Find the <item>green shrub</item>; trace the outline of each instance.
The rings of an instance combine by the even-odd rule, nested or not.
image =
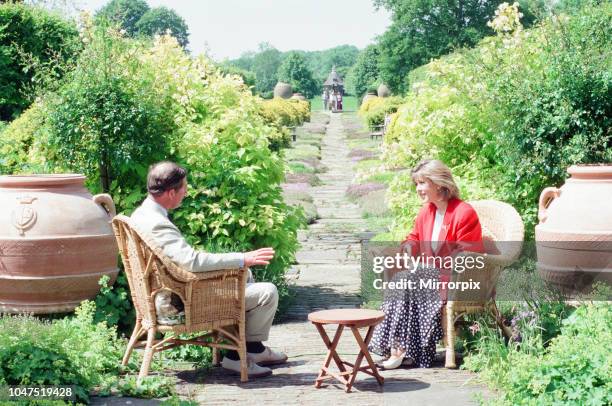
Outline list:
[[[173,220],[196,248],[215,246],[242,251],[269,245],[275,249],[277,255],[266,269],[254,269],[258,281],[271,281],[279,287],[282,308],[288,296],[283,272],[293,263],[297,244],[297,229],[305,223],[300,210],[283,203],[280,184],[283,178],[285,165],[278,155],[270,151],[269,142],[279,130],[266,124],[260,114],[260,100],[254,96],[238,77],[224,75],[205,57],[192,58],[169,36],[161,36],[153,43],[128,39],[101,25],[83,33],[89,44],[83,52],[77,69],[65,78],[58,91],[43,98],[44,123],[32,123],[33,145],[45,145],[37,150],[45,163],[54,170],[69,170],[88,174],[88,187],[95,193],[107,188],[115,200],[119,212],[129,214],[146,196],[146,172],[149,164],[160,159],[173,159],[189,169],[189,190],[182,206],[173,213]],[[30,157],[29,141],[21,143],[23,150],[12,153],[19,156],[15,171],[19,171],[23,160]],[[49,145],[38,139],[38,132],[49,135]],[[17,133],[11,124],[2,134]]]
[[[46,119],[45,106],[41,103],[35,103],[23,113],[0,133],[0,172],[6,174],[21,172],[43,172],[52,170],[45,161],[44,154],[48,140],[48,127],[45,126]]]
[[[69,64],[71,59],[78,54],[80,47],[78,32],[74,23],[64,20],[58,16],[42,8],[4,1],[0,6],[0,120],[8,121],[15,118],[30,105],[35,96],[36,89],[32,89],[32,84],[45,86],[45,83],[38,83],[41,73],[46,72],[51,74],[53,81],[60,78]]]
[[[108,284],[110,278],[106,275],[101,277],[99,283],[101,287],[100,291],[94,299],[96,310],[94,318],[95,323],[104,321],[112,326],[116,325],[119,331],[124,333],[130,335],[134,325],[135,319],[135,310],[131,302],[129,287],[125,272],[121,270],[114,285],[110,286]]]
[[[388,168],[410,168],[423,158],[438,158],[449,166],[459,183],[463,199],[493,198],[509,202],[520,212],[526,227],[526,238],[533,237],[539,193],[545,186],[559,185],[564,181],[566,168],[573,163],[611,162],[610,103],[610,57],[609,44],[611,21],[610,2],[596,6],[588,6],[574,16],[555,17],[530,30],[522,30],[513,17],[506,20],[498,19],[493,24],[500,32],[498,36],[485,39],[474,49],[464,50],[432,62],[416,76],[424,79],[415,83],[399,109],[385,137],[382,160]],[[390,185],[390,206],[394,213],[396,229],[408,229],[420,205],[418,201],[410,197],[413,193],[409,177],[400,174]],[[516,10],[506,4],[509,12],[516,14]],[[504,26],[509,21],[513,23],[512,27]]]
[[[403,98],[396,96],[383,98],[379,97],[374,97],[370,98],[360,105],[359,114],[364,120],[367,126],[370,127],[377,125],[382,125],[384,122],[385,115],[395,113],[400,105],[404,102]]]
[[[169,377],[157,376],[147,376],[138,381],[137,376],[129,375],[118,383],[117,387],[123,396],[127,396],[148,399],[166,397],[175,394],[175,380]]]
[[[543,404],[570,404],[581,405],[585,404],[602,405],[609,404],[612,400],[612,384],[608,378],[612,373],[612,366],[609,355],[612,350],[612,328],[610,321],[612,316],[610,304],[601,303],[580,306],[575,312],[563,321],[560,334],[551,340],[550,345],[544,350],[541,346],[539,352],[521,350],[524,344],[517,344],[507,347],[497,339],[490,338],[478,349],[482,352],[475,357],[471,356],[467,359],[467,368],[481,371],[487,380],[493,387],[502,391],[500,398],[494,402],[505,405],[522,404],[536,405]]]
[[[118,373],[124,346],[123,342],[116,337],[116,330],[107,326],[104,322],[94,324],[95,305],[91,302],[84,302],[77,308],[75,317],[62,319],[51,322],[41,321],[31,316],[3,316],[0,320],[0,382],[13,385],[35,384],[40,385],[75,385],[77,397],[80,401],[87,401],[89,390],[102,381],[105,375]]]

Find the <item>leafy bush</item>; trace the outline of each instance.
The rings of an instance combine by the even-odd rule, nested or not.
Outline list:
[[[395,113],[399,107],[404,101],[401,97],[395,96],[383,98],[381,97],[373,97],[366,100],[360,107],[358,113],[364,120],[367,126],[371,127],[377,125],[381,125],[384,123],[385,115]]]
[[[196,248],[216,247],[241,251],[266,246],[274,247],[276,256],[268,267],[255,270],[257,280],[274,282],[279,289],[282,304],[286,303],[287,293],[284,272],[293,262],[297,244],[297,229],[304,224],[300,210],[283,203],[280,186],[285,166],[279,156],[270,150],[268,140],[277,136],[277,128],[266,124],[260,114],[261,104],[238,77],[224,75],[205,57],[192,58],[169,36],[159,37],[154,44],[125,38],[110,28],[99,25],[83,34],[88,44],[77,67],[60,85],[58,91],[43,98],[44,122],[30,120],[34,142],[21,142],[25,149],[17,154],[19,164],[32,153],[32,146],[41,145],[35,151],[52,170],[70,170],[87,173],[89,189],[94,193],[108,187],[120,212],[130,213],[146,194],[146,171],[149,164],[160,159],[173,159],[188,168],[190,188],[182,206],[173,213],[173,220]],[[10,126],[1,134],[15,134],[14,126]],[[17,172],[27,165],[12,165]],[[301,105],[290,101],[291,106]]]
[[[437,158],[448,164],[458,181],[464,199],[492,198],[507,201],[522,214],[528,238],[533,236],[539,194],[545,186],[558,185],[564,181],[566,168],[571,164],[605,162],[611,161],[610,105],[610,58],[609,43],[611,21],[610,2],[588,7],[572,17],[563,16],[550,19],[530,30],[521,30],[516,6],[501,5],[496,19],[490,24],[500,33],[495,37],[487,38],[476,48],[462,51],[432,62],[418,75],[422,80],[414,84],[388,130],[383,147],[383,160],[387,168],[410,168],[423,158]],[[409,176],[403,173],[391,183],[389,200],[395,219],[395,229],[408,230],[420,204],[415,198]]]
[[[119,382],[117,386],[122,395],[132,397],[148,399],[166,397],[175,394],[175,380],[169,377],[157,376],[147,376],[138,381],[137,376],[129,375]]]
[[[110,286],[108,284],[110,278],[106,275],[101,277],[99,283],[101,290],[94,299],[96,310],[94,318],[95,323],[105,321],[112,326],[116,325],[119,331],[130,335],[134,325],[135,317],[135,311],[130,299],[130,295],[129,286],[125,272],[120,272],[114,285]]]
[[[299,126],[310,119],[310,108],[307,101],[295,100],[291,99],[273,98],[275,99],[262,101],[261,106],[261,115],[263,116],[266,123],[280,127],[282,126],[287,127]]]
[[[18,3],[4,2],[0,6],[0,120],[8,121],[15,118],[30,105],[35,96],[35,91],[31,88],[32,84],[38,85],[41,73],[48,72],[55,81],[62,76],[70,61],[80,50],[78,32],[74,23],[64,20],[58,16],[42,8],[30,6]]]
[[[39,170],[44,171],[45,165],[44,158],[38,152],[49,137],[47,129],[44,125],[46,116],[44,109],[44,105],[40,103],[35,103],[23,113],[0,133],[0,172],[5,173],[26,172]]]
[[[3,316],[0,320],[0,382],[12,385],[76,385],[77,400],[87,401],[89,390],[102,381],[105,375],[118,373],[124,344],[116,336],[116,329],[107,326],[105,322],[94,324],[95,305],[91,302],[84,302],[76,309],[76,316],[51,322],[41,321],[31,316]]]
[[[601,303],[581,306],[562,322],[561,334],[552,339],[546,350],[540,347],[539,351],[525,351],[522,344],[511,344],[508,348],[496,338],[487,339],[479,348],[480,352],[466,360],[466,368],[480,371],[492,386],[502,391],[501,397],[494,402],[505,405],[522,404],[555,404],[559,403],[581,405],[585,404],[600,405],[610,404],[612,400],[612,385],[608,377],[612,374],[612,366],[609,355],[612,350],[611,308],[609,304]]]

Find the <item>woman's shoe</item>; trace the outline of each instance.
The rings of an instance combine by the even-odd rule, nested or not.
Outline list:
[[[393,356],[388,359],[382,362],[382,366],[385,370],[394,369],[398,368],[402,363],[404,359],[404,356],[394,357]]]

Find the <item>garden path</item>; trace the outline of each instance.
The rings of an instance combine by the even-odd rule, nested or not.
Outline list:
[[[339,385],[330,384],[319,389],[312,387],[326,352],[323,342],[312,324],[307,321],[307,314],[312,311],[329,308],[354,308],[362,304],[359,296],[360,274],[360,232],[366,231],[366,225],[360,215],[359,207],[347,201],[343,194],[353,178],[352,161],[347,156],[349,151],[341,117],[337,114],[332,116],[322,143],[322,162],[329,170],[320,175],[323,184],[310,190],[321,218],[300,235],[302,246],[297,255],[298,263],[292,271],[294,301],[283,320],[272,327],[270,340],[266,343],[289,354],[289,363],[275,368],[273,376],[242,384],[237,377],[226,374],[220,367],[205,373],[186,371],[179,373],[178,393],[204,404],[297,404],[314,405],[340,401],[360,405],[403,404],[407,402],[418,405],[461,405],[476,404],[475,397],[485,389],[472,383],[474,374],[465,371],[444,369],[441,363],[431,369],[399,369],[382,373],[385,378],[385,385],[381,388],[371,376],[359,374],[352,393],[346,394]],[[344,334],[338,347],[340,355],[352,362],[357,353],[357,346],[351,334]],[[357,120],[356,116],[348,116],[348,120]]]

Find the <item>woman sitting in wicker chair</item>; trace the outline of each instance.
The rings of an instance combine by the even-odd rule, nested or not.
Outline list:
[[[394,369],[403,364],[430,368],[435,356],[436,342],[443,337],[441,314],[447,291],[419,288],[421,280],[431,280],[433,286],[437,286],[437,281],[449,281],[452,270],[440,267],[420,266],[414,269],[397,273],[393,278],[396,282],[401,279],[414,280],[416,284],[414,289],[386,291],[382,309],[386,316],[383,322],[376,327],[370,346],[371,351],[389,358],[381,364],[386,369]],[[448,167],[439,160],[423,160],[413,169],[411,175],[416,187],[417,193],[424,204],[416,219],[414,228],[401,245],[401,250],[415,258],[419,257],[434,258],[450,258],[463,251],[484,252],[480,222],[474,209],[467,203],[459,199],[459,190]]]

